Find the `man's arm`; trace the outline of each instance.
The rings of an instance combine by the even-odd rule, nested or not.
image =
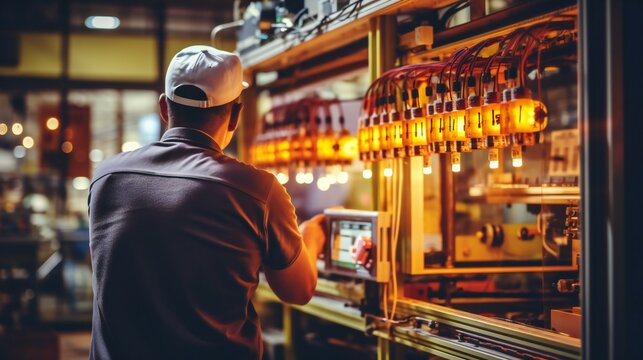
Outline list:
[[[303,223],[300,230],[297,225],[297,220],[294,207],[284,187],[275,180],[266,201],[265,218],[266,243],[267,249],[263,264],[263,268],[270,286],[278,297],[285,302],[297,304],[304,304],[309,301],[315,290],[317,279],[316,258],[322,249],[325,238],[323,228],[324,215],[319,215]]]
[[[316,261],[318,256],[322,251],[325,238],[323,227],[325,219],[324,215],[318,215],[303,223],[300,227],[303,239],[302,247],[300,253],[291,265],[284,269],[280,270],[265,268],[265,274],[271,288],[280,299],[285,302],[302,305],[308,303],[313,296],[317,281],[317,272]]]

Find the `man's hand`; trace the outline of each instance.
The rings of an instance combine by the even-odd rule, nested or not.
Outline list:
[[[304,242],[312,259],[316,259],[323,250],[326,237],[326,219],[323,214],[319,214],[302,223],[299,227]]]

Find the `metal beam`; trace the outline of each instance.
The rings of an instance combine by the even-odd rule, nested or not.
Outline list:
[[[158,90],[158,80],[147,82],[124,81],[88,80],[78,80],[58,78],[23,76],[6,76],[0,78],[0,90],[5,90],[14,91],[58,89],[65,87],[72,89],[120,89],[149,90]]]
[[[581,77],[580,108],[583,183],[582,187],[582,292],[583,314],[583,357],[589,359],[627,359],[640,357],[640,325],[643,313],[640,302],[643,292],[640,283],[643,267],[640,257],[642,250],[640,231],[640,207],[643,202],[642,190],[643,176],[637,165],[643,152],[641,137],[643,130],[640,119],[639,89],[641,82],[640,57],[634,44],[639,43],[643,25],[639,19],[642,8],[640,2],[615,0],[604,1],[582,0],[580,4]]]
[[[643,133],[643,124],[640,113],[640,86],[643,81],[643,75],[640,69],[640,47],[633,44],[640,44],[643,31],[643,23],[640,18],[643,11],[643,3],[639,1],[612,1],[613,6],[607,16],[612,26],[621,28],[622,63],[611,63],[616,78],[620,70],[623,88],[620,99],[623,106],[621,114],[613,113],[612,118],[620,117],[622,126],[622,156],[620,160],[623,167],[621,194],[623,227],[621,235],[622,247],[617,249],[616,260],[622,266],[620,274],[614,274],[621,281],[615,286],[620,288],[620,299],[617,303],[616,314],[620,314],[615,325],[621,328],[621,340],[627,343],[616,344],[622,351],[622,358],[635,358],[641,353],[640,326],[643,321],[643,308],[640,303],[643,298],[643,286],[639,283],[643,275],[643,263],[640,258],[643,253],[643,243],[641,239],[641,204],[643,204],[643,175],[638,165],[643,151],[643,143],[640,138]],[[619,154],[614,152],[613,161],[619,160]]]

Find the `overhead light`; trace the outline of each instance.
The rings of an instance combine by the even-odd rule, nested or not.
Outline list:
[[[122,152],[127,152],[135,150],[141,147],[142,146],[139,142],[135,141],[128,141],[124,143],[123,143],[121,147]]]
[[[72,152],[73,150],[73,144],[69,141],[64,141],[61,146],[61,151],[62,149],[63,153],[68,154]]]
[[[46,122],[46,127],[50,130],[56,130],[59,126],[59,120],[55,117],[50,117]]]
[[[348,182],[349,176],[347,172],[345,171],[340,171],[337,176],[337,182],[340,184],[345,184]]]
[[[114,16],[90,16],[86,18],[85,23],[86,27],[92,29],[115,29],[119,27],[120,23],[120,19]]]
[[[25,136],[22,141],[22,145],[27,149],[29,149],[33,147],[34,145],[34,140],[32,137],[28,136]]]
[[[287,170],[286,172],[280,171],[276,176],[280,184],[286,184],[289,180],[289,176]]]
[[[88,189],[90,184],[90,180],[86,177],[75,177],[72,182],[72,185],[74,189],[79,190],[86,190]]]
[[[91,162],[96,163],[101,162],[104,158],[104,152],[99,149],[92,149],[89,153],[89,158]]]
[[[317,181],[317,186],[320,191],[325,191],[329,190],[330,186],[330,185],[327,178],[325,177],[319,177]]]
[[[8,128],[7,124],[3,123],[0,123],[0,135],[3,135],[7,134],[8,130]]]
[[[15,135],[21,135],[23,131],[23,127],[22,124],[18,123],[14,123],[12,126],[12,133]]]

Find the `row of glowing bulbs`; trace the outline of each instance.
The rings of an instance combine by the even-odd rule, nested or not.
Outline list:
[[[308,133],[300,131],[283,132],[277,131],[264,134],[273,138],[257,141],[252,150],[253,156],[253,161],[256,165],[266,167],[273,172],[281,184],[285,184],[290,180],[289,173],[290,165],[296,168],[295,181],[299,184],[312,184],[315,180],[312,168],[317,165],[324,167],[324,175],[317,179],[317,186],[320,190],[325,191],[335,184],[344,184],[348,182],[349,176],[345,169],[357,155],[357,138],[342,126],[341,130],[336,134],[327,121],[325,131],[317,133]]]
[[[26,155],[26,150],[34,147],[35,141],[33,137],[29,136],[25,136],[22,140],[20,145],[16,146],[14,150],[14,156],[18,158],[24,158]],[[101,162],[104,158],[104,153],[99,149],[92,149],[89,154],[89,157],[92,162]],[[53,131],[58,129],[60,125],[59,119],[50,116],[45,123],[47,129]],[[133,141],[124,142],[121,150],[124,152],[131,151],[141,147],[140,143]],[[11,125],[11,133],[16,136],[22,135],[24,131],[24,127],[21,123],[17,122]],[[71,141],[64,141],[61,145],[61,151],[66,154],[73,152],[73,145]],[[0,136],[3,136],[9,133],[9,126],[4,123],[0,123]]]
[[[22,140],[20,145],[16,146],[14,149],[14,156],[17,158],[24,158],[26,155],[26,150],[34,147],[35,141],[33,137],[29,136],[25,136]],[[53,131],[59,129],[60,123],[58,119],[54,117],[49,117],[45,124],[47,129]],[[22,135],[24,131],[24,127],[21,123],[17,122],[11,125],[11,133],[16,136]],[[61,144],[61,150],[67,154],[73,152],[73,145],[70,141],[66,141]],[[0,137],[9,133],[9,126],[4,123],[0,123]]]
[[[522,146],[535,145],[538,141],[537,135],[547,126],[546,109],[543,104],[526,96],[524,89],[517,87],[507,87],[502,94],[502,102],[498,101],[498,95],[494,92],[486,92],[482,106],[478,96],[472,95],[467,100],[459,98],[443,103],[440,99],[428,104],[425,109],[415,108],[405,112],[404,120],[399,121],[400,117],[394,107],[390,110],[372,114],[370,118],[362,117],[358,132],[360,157],[365,163],[363,177],[369,179],[373,174],[369,162],[384,160],[383,176],[388,177],[393,175],[390,158],[405,156],[424,156],[424,174],[432,174],[430,153],[451,153],[451,167],[453,172],[461,172],[460,153],[476,149],[489,149],[489,167],[496,170],[499,166],[499,150],[511,144],[512,166],[522,167]],[[427,89],[427,97],[432,92]]]
[[[278,135],[271,139],[257,141],[252,150],[253,162],[258,166],[270,168],[287,166],[297,163],[299,168],[304,167],[300,164],[316,164],[328,166],[350,164],[357,155],[357,138],[343,128],[337,136],[332,130],[317,134],[302,134],[298,132],[291,134]]]
[[[343,166],[339,165],[332,165],[324,167],[324,175],[317,178],[316,185],[320,191],[328,191],[332,185],[339,184],[346,184],[349,180],[349,174]],[[295,177],[295,182],[299,184],[311,184],[315,182],[315,178],[313,173],[312,168],[301,168],[297,170]],[[280,184],[285,184],[289,182],[290,178],[288,168],[284,168],[277,170],[269,169],[276,177]]]
[[[33,137],[29,136],[24,136],[21,141],[21,145],[16,146],[14,149],[14,156],[17,158],[22,158],[26,156],[26,150],[31,148],[35,145],[35,141]],[[0,137],[8,134],[10,129],[13,135],[18,136],[22,135],[24,131],[24,126],[19,122],[15,122],[10,127],[5,123],[0,123]],[[58,119],[52,117],[47,120],[46,125],[48,129],[53,130],[57,129],[59,125]]]

